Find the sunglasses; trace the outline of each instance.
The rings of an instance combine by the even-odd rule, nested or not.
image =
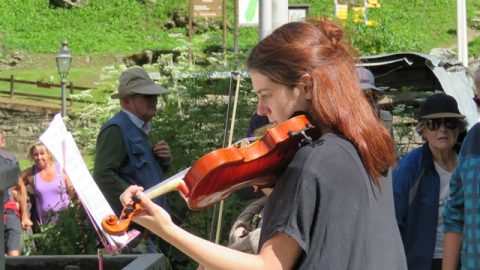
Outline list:
[[[451,130],[453,130],[459,127],[460,123],[460,121],[458,119],[454,118],[439,118],[435,119],[428,119],[426,122],[426,126],[429,130],[434,131],[439,129],[442,124],[447,128]]]

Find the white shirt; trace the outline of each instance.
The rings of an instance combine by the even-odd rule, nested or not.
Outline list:
[[[148,122],[146,123],[142,120],[132,113],[122,108],[121,110],[125,113],[126,113],[129,118],[133,123],[136,126],[143,131],[148,135],[152,127],[151,122]]]
[[[443,212],[445,201],[449,199],[449,185],[451,177],[453,172],[449,172],[443,168],[435,162],[434,163],[435,169],[439,175],[440,181],[439,201],[438,216],[438,221],[436,239],[433,258],[437,259],[438,258],[443,258],[443,245],[444,241],[443,224]]]

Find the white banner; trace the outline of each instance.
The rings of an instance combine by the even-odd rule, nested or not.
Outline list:
[[[85,210],[91,219],[95,228],[107,251],[110,253],[118,251],[124,247],[131,239],[138,235],[138,231],[132,229],[132,233],[121,236],[112,236],[107,234],[103,229],[101,225],[102,219],[108,215],[115,214],[108,203],[89,172],[88,169],[70,132],[68,132],[61,116],[57,113],[45,132],[40,136],[40,140],[52,154],[65,172],[71,181],[75,191]]]
[[[259,22],[259,0],[238,0],[239,8],[239,26],[257,26]]]

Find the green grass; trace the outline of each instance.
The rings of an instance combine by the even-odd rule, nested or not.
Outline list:
[[[175,46],[175,40],[168,37],[168,31],[163,31],[162,25],[167,15],[165,8],[171,8],[178,7],[177,1],[171,0],[162,1],[163,5],[144,5],[137,1],[132,0],[114,1],[101,0],[93,1],[86,7],[70,9],[52,8],[48,5],[48,1],[38,0],[27,1],[19,0],[0,1],[0,17],[2,21],[3,41],[7,49],[17,49],[42,53],[54,53],[58,48],[58,43],[64,39],[70,40],[72,50],[78,54],[86,54],[102,52],[120,53],[137,51],[149,47],[156,46],[160,43],[169,43]]]
[[[468,46],[469,54],[469,55],[474,56],[480,56],[480,39],[477,39],[469,43],[469,48]]]
[[[19,159],[19,164],[20,168],[22,171],[27,168],[32,166],[32,164],[33,164],[31,160],[27,159]]]
[[[38,81],[46,83],[60,84],[60,79],[56,67],[52,66],[52,67],[29,69],[20,69],[0,71],[0,78],[5,78],[9,79],[12,74],[16,80]],[[67,81],[67,97],[69,96],[70,92],[69,86],[71,82],[75,86],[91,88],[95,88],[95,82],[100,81],[101,66],[95,66],[75,68],[75,62],[73,62]],[[61,91],[60,87],[40,88],[35,85],[19,83],[14,83],[14,96],[18,93],[43,95],[58,98],[57,100],[49,99],[35,98],[40,101],[55,104],[60,104]],[[9,91],[10,87],[10,82],[0,81],[0,91]],[[94,92],[91,100],[98,101],[98,100]],[[74,90],[73,94],[78,94],[82,92],[82,90]],[[8,96],[10,94],[0,93],[0,96]],[[75,106],[80,106],[83,104],[77,102]],[[21,94],[16,97],[22,98]]]
[[[467,14],[468,20],[472,20],[473,18],[480,19],[479,15],[480,13],[480,1],[475,1],[469,0],[466,2],[470,4],[468,5],[467,6]],[[470,42],[469,42],[468,46],[469,54],[470,56],[479,57],[480,57],[480,37],[476,38]],[[480,25],[477,25],[477,29],[480,33]]]
[[[60,80],[56,67],[45,67],[47,68],[26,69],[4,70],[0,70],[0,78],[10,78],[10,75],[14,75],[15,79],[47,82],[59,84]],[[100,81],[101,66],[82,67],[78,68],[75,67],[75,62],[72,62],[72,66],[69,74],[67,79],[68,83],[73,82],[75,86],[88,87],[95,87],[94,81]]]
[[[27,52],[53,54],[58,50],[60,42],[65,39],[69,40],[71,50],[77,55],[87,55],[99,53],[122,54],[138,52],[144,49],[172,49],[181,45],[180,41],[170,34],[187,34],[187,28],[164,29],[163,25],[174,9],[183,9],[186,15],[188,1],[166,0],[159,1],[155,4],[142,4],[141,1],[131,0],[114,1],[106,0],[95,0],[85,7],[71,9],[51,8],[46,0],[10,0],[0,2],[0,41],[7,51],[14,50],[22,50]],[[382,0],[380,9],[369,10],[368,17],[379,22],[379,27],[351,27],[353,39],[361,52],[369,54],[380,52],[415,51],[427,52],[432,48],[451,43],[455,40],[456,17],[456,0]],[[332,17],[334,6],[331,0],[295,0],[290,3],[310,3],[309,15],[315,17]],[[252,47],[258,40],[256,28],[241,27],[239,35],[239,48],[245,51]],[[214,44],[219,45],[222,41],[222,29],[210,33],[210,38],[203,41],[205,45]],[[477,0],[467,0],[467,9],[469,18],[473,17],[480,7]],[[229,0],[227,11],[230,26],[233,26],[233,0]],[[233,31],[228,34],[229,50],[233,48]],[[204,36],[198,35],[193,37],[200,43]]]
[[[380,1],[382,8],[369,10],[367,14],[367,18],[377,22],[379,26],[373,27],[369,27],[362,25],[354,26],[350,25],[353,41],[363,54],[379,54],[397,52],[407,52],[405,51],[428,53],[432,48],[441,47],[447,47],[456,46],[456,0],[432,0],[428,1],[406,0],[401,1]],[[469,0],[469,6],[472,6],[474,0]]]
[[[78,86],[93,87],[99,81],[102,67],[114,63],[116,55],[126,55],[148,49],[173,49],[183,45],[186,39],[187,28],[164,29],[163,25],[174,9],[183,9],[186,13],[188,1],[167,0],[159,1],[154,5],[141,3],[135,0],[123,0],[119,1],[101,0],[90,1],[89,5],[81,8],[65,9],[49,7],[47,0],[10,0],[0,2],[0,46],[0,58],[13,51],[23,51],[27,56],[22,65],[12,70],[0,70],[0,77],[7,78],[12,74],[17,78],[26,80],[58,83],[59,79],[56,70],[54,56],[60,46],[62,40],[67,39],[74,58],[68,79]],[[368,19],[377,21],[379,26],[373,27],[345,22],[352,41],[362,55],[378,54],[409,51],[427,53],[434,47],[456,47],[456,41],[456,0],[382,0],[380,9],[372,9],[367,12]],[[210,47],[223,45],[222,29],[194,35],[191,47],[198,52]],[[310,4],[309,15],[313,17],[333,17],[334,6],[332,1],[322,0],[295,0],[289,2]],[[258,32],[256,27],[239,27],[239,50],[245,54],[258,42]],[[55,96],[59,95],[59,89],[46,89],[18,85],[18,91],[29,93],[41,93]],[[467,0],[468,19],[473,18],[480,8],[480,2],[475,0]],[[470,53],[477,56],[480,52],[480,38],[470,42]],[[233,0],[229,0],[227,13],[230,26],[233,26]],[[229,52],[233,50],[233,31],[231,27],[227,37],[227,45]],[[8,85],[0,82],[0,89],[8,89]]]

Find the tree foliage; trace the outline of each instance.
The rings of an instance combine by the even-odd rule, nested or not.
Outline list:
[[[158,64],[143,67],[154,75],[160,74],[157,82],[171,91],[167,94],[159,96],[159,112],[153,120],[153,128],[150,136],[152,141],[164,140],[169,143],[173,157],[173,162],[168,173],[170,175],[190,166],[196,160],[210,151],[223,147],[227,110],[232,110],[233,102],[229,97],[229,93],[233,96],[238,82],[232,78],[230,71],[237,67],[227,66],[222,55],[211,55],[208,59],[208,65],[200,67],[190,60],[188,46],[182,46],[176,49],[180,51],[180,55],[174,63],[171,55],[163,55]],[[94,155],[95,147],[95,139],[102,123],[119,111],[118,101],[111,100],[109,96],[116,91],[119,74],[127,67],[119,66],[105,68],[102,83],[96,88],[81,94],[88,95],[94,92],[97,97],[103,96],[106,103],[102,106],[91,104],[75,114],[67,124],[73,132],[77,142],[85,147],[88,154]],[[209,239],[212,224],[213,208],[202,211],[191,211],[181,197],[176,193],[168,195],[172,203],[172,216],[175,221],[188,231]],[[236,116],[234,123],[234,141],[243,138],[249,122],[249,118],[255,109],[254,97],[249,80],[243,77],[240,81],[238,102]],[[222,244],[226,243],[228,231],[234,219],[246,203],[239,201],[232,195],[225,203],[225,211],[223,219],[222,238]],[[170,261],[174,269],[188,269],[194,266],[192,262],[166,243],[161,243],[160,248]],[[234,61],[235,56],[228,56]]]

